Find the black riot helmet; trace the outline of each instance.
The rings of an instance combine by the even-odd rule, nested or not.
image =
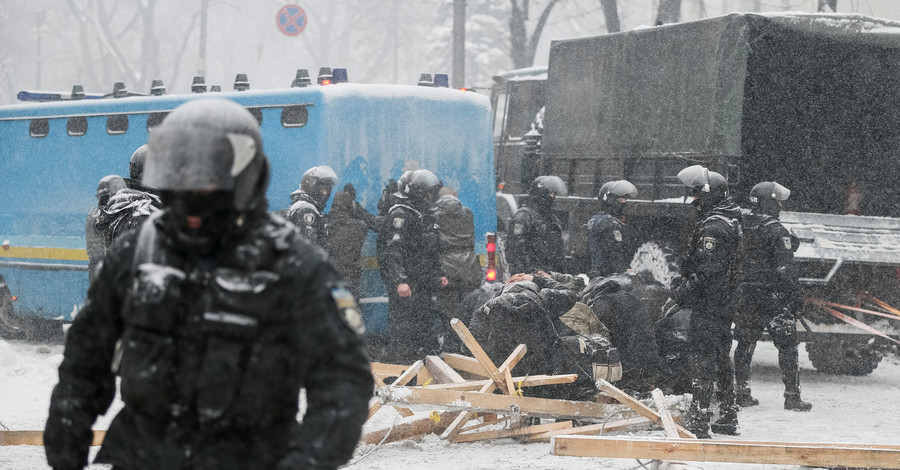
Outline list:
[[[727,198],[728,194],[728,185],[727,181],[721,174],[711,171],[700,165],[693,165],[680,171],[677,176],[680,181],[691,189],[691,195],[694,199],[693,203],[699,211],[705,212],[715,207]]]
[[[567,187],[563,180],[557,176],[549,175],[543,175],[535,178],[529,187],[528,192],[530,204],[543,209],[549,209],[557,196],[567,196]]]
[[[624,199],[631,198],[637,195],[638,191],[633,184],[626,180],[617,180],[604,183],[600,189],[598,195],[601,205],[608,214],[618,217],[621,216],[625,204]]]
[[[96,197],[98,200],[98,206],[104,206],[110,197],[115,194],[121,189],[125,188],[126,184],[123,178],[118,175],[107,175],[100,180],[97,188]]]
[[[398,181],[399,192],[401,193],[401,197],[406,198],[408,203],[413,207],[421,211],[428,210],[437,198],[439,191],[443,186],[439,178],[429,170],[419,169],[405,172]]]
[[[320,212],[324,210],[333,188],[338,179],[336,174],[330,166],[323,165],[310,168],[303,174],[299,188],[291,195],[293,197],[302,192],[309,196],[313,201],[316,207]]]
[[[269,164],[263,152],[262,141],[257,121],[250,112],[232,101],[218,98],[205,98],[190,101],[181,105],[169,114],[150,134],[144,177],[145,183],[158,189],[168,210],[166,223],[173,228],[180,241],[196,246],[207,245],[233,231],[242,229],[249,215],[264,214],[266,209],[265,192],[268,184]]]
[[[772,182],[761,182],[757,184],[751,189],[749,198],[753,212],[771,215],[774,217],[779,217],[782,206],[780,202],[788,199],[790,195],[790,190],[774,181]]]
[[[146,159],[148,145],[144,144],[133,152],[129,162],[129,178],[125,181],[129,188],[141,189],[143,185],[142,181]]]

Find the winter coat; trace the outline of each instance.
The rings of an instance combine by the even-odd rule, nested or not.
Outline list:
[[[113,241],[126,232],[138,226],[152,214],[162,207],[160,199],[155,195],[151,193],[129,188],[125,188],[120,190],[109,199],[105,206],[101,208],[96,224],[97,229],[101,232],[105,251],[111,245]]]
[[[115,241],[68,333],[66,348],[53,394],[44,437],[49,465],[59,470],[85,467],[95,418],[106,411],[115,396],[117,375],[124,407],[111,424],[95,461],[130,470],[168,469],[212,470],[314,468],[336,468],[350,459],[365,420],[373,382],[360,331],[362,322],[357,305],[322,250],[316,249],[282,218],[261,213],[246,217],[243,233],[223,235],[224,245],[212,255],[204,257],[179,250],[174,237],[166,232],[165,211]],[[300,388],[306,388],[307,411],[301,424],[296,421]]]
[[[315,245],[323,248],[327,247],[325,222],[322,214],[312,199],[304,191],[297,191],[294,201],[285,214],[286,218],[294,224],[305,238]]]
[[[441,251],[440,260],[444,273],[448,280],[448,288],[456,289],[466,292],[476,289],[481,285],[482,275],[481,266],[475,251],[474,219],[472,211],[462,205],[458,198],[452,195],[443,195],[435,203],[433,213],[440,237],[441,245]]]
[[[565,258],[561,224],[558,218],[551,210],[540,211],[526,204],[514,214],[509,224],[510,228],[506,248],[506,257],[511,273],[531,273],[541,270],[546,272],[555,271],[563,271],[563,267]]]
[[[334,197],[330,212],[327,218],[328,244],[328,251],[331,261],[343,279],[350,283],[354,290],[358,287],[361,275],[361,251],[368,232],[366,222],[354,218],[355,212],[354,201],[349,193],[339,192]]]
[[[588,242],[591,259],[591,269],[589,273],[590,277],[601,276],[608,276],[626,271],[629,266],[630,258],[630,241],[627,236],[625,224],[618,218],[605,213],[601,213],[593,216],[588,222],[587,226]]]
[[[399,284],[408,284],[415,291],[435,292],[438,288],[443,271],[440,261],[440,238],[431,214],[421,212],[406,204],[395,204],[384,217],[378,236],[378,261],[383,281],[388,292],[395,292]]]

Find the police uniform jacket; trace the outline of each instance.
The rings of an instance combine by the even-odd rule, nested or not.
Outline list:
[[[618,218],[606,213],[600,213],[593,216],[588,222],[588,229],[589,247],[591,258],[591,276],[608,276],[618,273],[624,272],[628,269],[626,230],[625,224]]]
[[[409,205],[399,203],[390,208],[382,221],[382,226],[378,234],[378,259],[382,277],[388,292],[395,292],[398,285],[407,284],[415,289],[433,291],[438,288],[443,272],[440,260],[440,237],[433,216],[429,213],[423,213]]]
[[[327,246],[326,234],[326,230],[323,216],[316,206],[311,198],[305,193],[301,191],[295,200],[286,212],[286,216],[293,224],[297,226],[303,236],[315,245],[323,248]]]
[[[746,259],[743,272],[743,281],[745,285],[757,287],[766,287],[777,292],[791,292],[798,286],[798,275],[794,262],[793,254],[797,246],[797,239],[773,216],[754,212],[743,216],[744,247]]]
[[[313,247],[288,223],[278,216],[257,213],[245,232],[231,237],[210,257],[196,257],[176,248],[160,219],[165,213],[152,216],[139,230],[129,232],[114,243],[71,327],[51,404],[44,437],[49,464],[56,470],[80,468],[86,465],[93,421],[112,403],[118,375],[124,407],[112,422],[96,460],[129,470],[158,469],[252,469],[335,468],[351,457],[367,414],[373,383],[360,332],[361,320],[355,303],[322,251]],[[307,409],[301,424],[297,421],[299,389],[306,388]]]
[[[701,215],[681,264],[682,284],[677,288],[676,297],[678,304],[687,307],[721,306],[730,304],[732,297],[732,293],[739,283],[742,262],[741,215],[739,207],[727,199],[723,203]]]
[[[562,228],[558,217],[551,211],[539,211],[530,206],[525,205],[514,214],[510,222],[509,228],[510,232],[507,247],[507,259],[512,273],[529,273],[541,270],[548,272],[553,271],[562,271],[565,254],[562,238]]]

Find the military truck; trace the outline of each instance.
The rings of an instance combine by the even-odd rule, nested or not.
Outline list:
[[[677,171],[697,163],[727,176],[734,200],[745,205],[750,188],[760,181],[775,180],[793,191],[780,220],[803,242],[795,255],[801,271],[804,297],[844,305],[833,314],[808,301],[803,310],[806,326],[797,326],[814,366],[822,371],[860,375],[872,372],[882,357],[880,350],[900,336],[900,317],[892,306],[900,303],[900,154],[900,23],[857,15],[781,13],[777,14],[738,14],[588,38],[552,42],[546,79],[532,73],[529,80],[543,83],[542,101],[523,105],[518,89],[536,89],[535,83],[523,85],[523,73],[498,76],[493,92],[496,167],[500,231],[535,174],[557,174],[567,182],[570,194],[555,205],[565,217],[570,272],[585,272],[589,262],[585,240],[587,219],[598,210],[597,193],[603,182],[625,178],[635,184],[641,193],[626,206],[626,219],[639,237],[631,267],[650,270],[666,285],[677,272],[676,256],[685,243],[695,218]]]

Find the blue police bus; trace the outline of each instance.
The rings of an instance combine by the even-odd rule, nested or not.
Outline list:
[[[111,99],[92,99],[20,104],[0,107],[0,238],[0,332],[8,337],[27,335],[27,319],[55,324],[70,321],[85,296],[88,285],[88,260],[85,249],[85,219],[95,202],[96,183],[107,174],[127,175],[129,158],[135,149],[147,142],[148,134],[172,110],[186,101],[205,98],[209,94],[182,94]],[[305,170],[318,165],[330,165],[339,177],[337,188],[351,182],[357,190],[357,200],[373,215],[387,179],[397,178],[407,169],[426,168],[440,177],[445,186],[457,188],[462,203],[474,210],[478,251],[484,256],[490,233],[496,232],[496,219],[490,99],[477,93],[438,87],[341,83],[274,90],[255,90],[214,93],[216,97],[231,99],[250,110],[260,123],[266,153],[272,162],[272,176],[268,196],[271,211],[287,208],[290,203],[289,194],[296,189]],[[370,233],[364,248],[360,300],[369,332],[378,336],[386,330],[387,302],[375,261],[374,233]]]

